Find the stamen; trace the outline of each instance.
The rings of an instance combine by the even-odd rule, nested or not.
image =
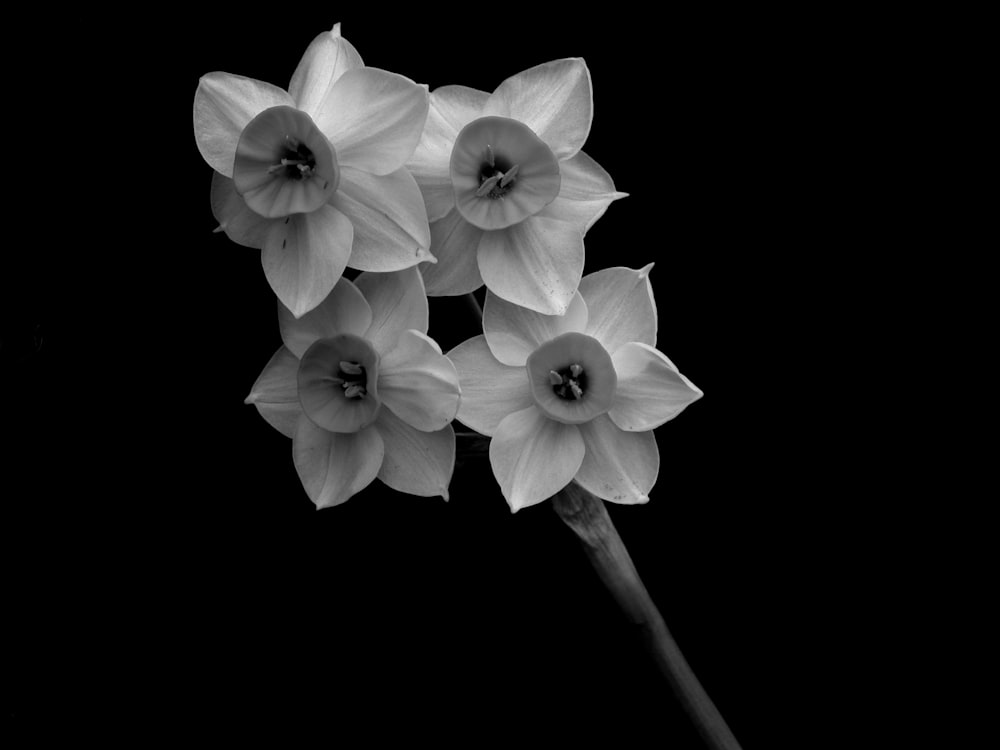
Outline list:
[[[476,192],[476,197],[482,197],[488,194],[496,186],[497,182],[501,179],[501,175],[495,175],[489,178],[484,181]]]
[[[342,385],[346,382],[341,378],[332,376],[328,376],[321,379],[325,381],[335,385]]]
[[[488,163],[491,167],[495,167],[495,157],[491,145],[487,144],[487,159]]]
[[[346,361],[340,361],[339,366],[342,372],[349,375],[359,375],[363,373],[363,368],[358,363]]]
[[[579,378],[580,374],[583,372],[583,368],[578,364],[572,364],[569,369],[573,378]]]
[[[569,382],[569,387],[571,391],[574,398],[578,400],[583,398],[583,392],[579,385],[576,381],[571,379]]]
[[[364,386],[357,384],[351,384],[345,388],[345,397],[351,399],[359,398],[365,395],[366,392]]]
[[[516,164],[510,168],[500,181],[500,187],[506,187],[515,177],[520,166]]]
[[[557,372],[553,370],[550,370],[549,375],[549,379],[551,384],[555,386],[562,385],[563,383],[563,379],[561,375]]]

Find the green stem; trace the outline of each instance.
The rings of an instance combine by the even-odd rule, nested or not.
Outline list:
[[[560,517],[579,537],[591,562],[602,580],[631,621],[640,626],[649,649],[655,661],[709,748],[713,750],[740,750],[740,746],[685,659],[644,586],[625,547],[612,522],[602,501],[572,481],[566,488],[553,497],[553,506]]]

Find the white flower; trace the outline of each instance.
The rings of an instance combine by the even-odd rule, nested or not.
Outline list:
[[[648,276],[651,265],[637,271],[621,267],[603,270],[584,277],[564,316],[547,316],[512,304],[487,291],[483,321],[484,334],[468,340],[448,353],[458,372],[463,393],[457,419],[491,438],[490,458],[494,473],[512,511],[542,502],[574,480],[595,495],[609,501],[628,504],[647,502],[658,472],[659,455],[652,429],[673,418],[703,394],[656,348],[656,311]]]
[[[214,170],[211,195],[213,212],[228,236],[239,244],[261,249],[264,272],[277,297],[298,317],[320,304],[348,266],[364,271],[395,271],[435,259],[429,254],[430,232],[419,188],[404,166],[420,138],[428,107],[428,89],[402,76],[363,65],[360,55],[340,33],[339,24],[313,40],[292,76],[288,91],[264,82],[217,71],[201,77],[194,101],[194,127],[198,148]]]
[[[298,320],[279,304],[279,323],[284,344],[268,362],[247,399],[272,426],[293,439],[293,457],[304,488],[318,508],[330,507],[346,501],[377,477],[393,489],[421,496],[442,495],[446,500],[455,457],[455,434],[450,424],[458,408],[460,392],[456,369],[427,334],[428,306],[421,275],[415,268],[393,273],[362,273],[354,283],[342,277],[324,302]]]
[[[431,249],[439,263],[420,267],[430,296],[467,294],[484,283],[496,296],[546,314],[564,314],[580,282],[584,266],[584,234],[613,201],[626,195],[617,191],[609,175],[581,149],[589,133],[593,113],[590,74],[582,58],[571,58],[542,64],[507,79],[491,94],[462,86],[443,86],[430,94],[430,109],[423,135],[408,165],[423,192],[431,225]]]

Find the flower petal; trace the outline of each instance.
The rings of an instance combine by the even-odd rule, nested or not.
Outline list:
[[[605,414],[579,427],[586,449],[586,455],[575,478],[576,482],[595,495],[605,500],[623,504],[648,503],[648,495],[656,481],[659,467],[659,455],[653,432],[626,432],[619,429]]]
[[[346,72],[364,66],[362,58],[352,44],[340,36],[339,23],[331,31],[322,33],[316,37],[307,49],[294,72],[289,87],[289,93],[294,100],[297,108],[311,114],[317,111],[337,80]]]
[[[561,316],[545,315],[508,302],[487,290],[483,313],[483,326],[488,345],[496,358],[504,364],[512,366],[524,366],[529,356],[542,344],[566,332],[583,332],[586,327],[588,314],[586,304],[578,291],[575,295],[566,313]]]
[[[437,431],[427,432],[417,430],[396,416],[388,409],[382,409],[375,424],[384,442],[385,454],[378,478],[395,490],[424,497],[441,496],[447,501],[449,497],[448,488],[454,470],[456,441],[454,430],[450,424]]]
[[[347,217],[333,206],[327,204],[309,214],[295,214],[273,221],[265,238],[262,259],[265,275],[278,298],[296,317],[300,317],[320,304],[341,277],[350,255],[354,229]]]
[[[444,177],[436,177],[431,178],[424,176],[419,178],[415,177],[423,199],[429,222],[436,222],[445,216],[456,207],[454,189],[449,175]]]
[[[610,176],[593,158],[580,151],[573,158],[560,162],[561,178],[560,192],[556,199],[542,210],[538,215],[547,216],[572,223],[584,234],[604,213],[609,205],[616,200],[627,196],[627,193],[617,192]]]
[[[361,292],[349,279],[341,278],[323,301],[309,312],[298,318],[283,304],[278,305],[279,328],[284,345],[300,359],[305,352],[316,340],[346,333],[362,337],[371,324],[372,310]]]
[[[586,141],[591,126],[593,105],[590,73],[582,58],[568,58],[538,65],[509,78],[494,91],[484,107],[482,114],[509,117],[525,123],[549,146],[560,160],[567,159],[577,153]]]
[[[453,363],[443,355],[435,342],[420,331],[411,330],[400,333],[394,347],[381,356],[378,391],[383,404],[411,426],[423,431],[438,431],[455,418],[459,406],[460,390],[458,374]]]
[[[480,335],[467,340],[447,353],[454,364],[459,377],[462,394],[457,417],[462,423],[485,435],[493,435],[497,427],[504,418],[533,404],[530,387],[525,369],[521,367],[510,367],[499,362],[491,352],[484,336]]]
[[[366,487],[376,478],[383,460],[384,450],[383,440],[374,424],[356,433],[334,433],[323,430],[303,415],[299,421],[293,441],[293,456],[296,470],[305,490],[318,509],[335,506],[346,501]]]
[[[426,293],[430,296],[453,296],[469,293],[482,286],[483,281],[479,271],[477,252],[483,231],[465,220],[457,209],[452,209],[444,218],[431,224],[431,251],[437,259],[437,264],[426,263],[419,266],[424,279]]]
[[[674,418],[688,405],[702,397],[703,392],[687,379],[665,355],[649,345],[637,342],[630,342],[619,347],[612,357],[618,377],[618,386],[613,404],[608,414],[620,429],[630,431],[644,431],[653,429]]]
[[[432,242],[422,195],[413,178],[404,167],[385,176],[375,176],[359,170],[344,167],[341,171],[341,181],[339,189],[330,202],[349,218],[354,229],[353,247],[349,266],[360,270],[384,272],[401,270],[433,258],[427,250]]]
[[[449,168],[452,148],[459,131],[470,122],[478,117],[489,97],[488,93],[460,85],[441,86],[430,93],[427,119],[419,142],[407,165],[419,182],[425,177],[445,177],[450,185]]]
[[[598,339],[612,355],[624,343],[636,341],[656,347],[657,315],[652,289],[648,277],[653,264],[651,263],[639,270],[620,267],[608,268],[588,275],[581,280],[579,289],[587,304],[589,315],[586,333]]]
[[[194,129],[196,141],[200,152],[208,164],[225,176],[232,177],[237,144],[243,128],[258,114],[268,108],[281,105],[294,106],[292,98],[287,92],[269,83],[221,72],[213,72],[201,77],[194,99]]]
[[[377,352],[383,353],[392,348],[403,331],[414,329],[426,335],[428,327],[429,310],[421,275],[415,267],[392,273],[361,273],[354,282],[364,296],[372,312],[371,324],[362,335],[372,343]]]
[[[430,93],[428,117],[418,145],[407,163],[407,167],[413,174],[424,196],[429,221],[433,222],[445,216],[455,205],[454,193],[449,168],[452,150],[459,131],[467,124],[478,117],[490,94],[463,86],[450,85],[439,87]]]
[[[478,248],[479,268],[486,286],[497,295],[511,302],[545,314],[563,315],[572,301],[580,281],[584,265],[584,246],[582,234],[570,224],[549,218],[533,216],[520,223],[502,230],[485,232]]]
[[[213,215],[219,223],[219,227],[216,231],[222,230],[232,240],[241,245],[260,249],[264,245],[266,234],[272,222],[250,209],[242,197],[236,192],[234,181],[218,172],[213,172],[211,191],[211,203]]]
[[[339,78],[314,114],[315,123],[334,145],[339,163],[378,175],[385,175],[402,168],[412,154],[421,136],[427,115],[429,94],[427,88],[399,75],[375,68],[365,67],[346,72]]]
[[[567,425],[549,419],[533,406],[508,415],[499,425],[490,443],[489,454],[494,473],[512,512],[542,502],[566,486],[578,472],[585,455],[585,446],[577,425]]]
[[[298,418],[302,412],[297,393],[297,375],[299,359],[283,345],[276,352],[265,366],[245,400],[247,404],[254,404],[262,417],[277,430],[290,438],[294,437]]]

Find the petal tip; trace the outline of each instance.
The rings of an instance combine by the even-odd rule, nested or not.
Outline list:
[[[341,22],[336,22],[330,32],[332,36],[336,38],[341,36]]]
[[[639,279],[644,279],[648,277],[650,271],[651,271],[655,264],[654,262],[651,262],[639,270]]]

